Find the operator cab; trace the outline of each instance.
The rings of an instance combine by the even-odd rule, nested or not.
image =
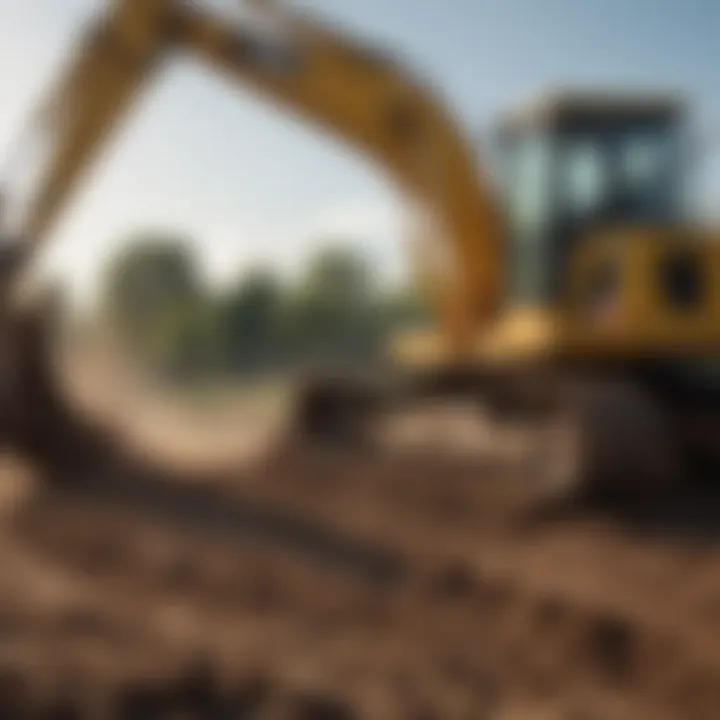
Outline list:
[[[534,304],[552,302],[562,290],[568,258],[575,246],[594,231],[615,226],[672,226],[683,221],[685,192],[682,160],[684,153],[684,103],[671,96],[649,97],[563,93],[508,117],[501,123],[498,133],[503,192],[510,236],[508,246],[512,253],[509,263],[511,293],[516,300]]]

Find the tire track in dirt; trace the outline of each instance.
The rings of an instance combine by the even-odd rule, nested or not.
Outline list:
[[[230,542],[241,542],[271,546],[310,562],[321,564],[336,571],[358,575],[373,583],[400,583],[406,570],[402,554],[367,540],[350,536],[339,529],[323,525],[314,520],[259,500],[234,494],[231,498],[224,494],[197,487],[150,480],[131,481],[121,478],[117,480],[68,487],[48,495],[47,502],[85,507],[87,512],[111,508],[117,511],[130,512],[174,528],[192,530],[223,538]]]
[[[427,569],[401,590],[383,594],[347,585],[327,575],[314,574],[309,584],[292,570],[292,563],[267,557],[261,561],[291,603],[247,605],[235,597],[235,606],[219,603],[213,569],[207,566],[223,544],[203,547],[185,568],[186,580],[178,585],[142,558],[150,545],[139,527],[122,520],[112,532],[139,535],[126,561],[93,579],[94,604],[110,627],[136,626],[135,633],[154,649],[153,656],[190,644],[212,651],[220,667],[224,641],[229,635],[237,639],[253,630],[254,642],[246,642],[244,650],[256,660],[259,646],[276,676],[293,676],[311,659],[322,667],[312,682],[346,685],[353,708],[367,708],[373,688],[386,687],[399,672],[415,690],[431,682],[439,686],[424,704],[445,708],[440,717],[459,717],[445,693],[469,695],[474,687],[506,700],[534,704],[553,697],[557,710],[614,705],[613,714],[595,717],[710,717],[702,714],[666,714],[701,676],[717,677],[718,667],[692,657],[677,639],[647,622],[637,623],[617,614],[550,593],[530,590],[519,581],[488,575],[461,563]],[[84,578],[89,570],[50,533],[46,553]],[[344,657],[333,654],[332,632],[352,639],[352,652]],[[346,663],[368,676],[350,682],[348,675],[335,678],[334,670]],[[96,527],[84,535],[85,545],[111,529],[101,516]],[[673,662],[665,669],[654,659],[660,650]],[[234,572],[247,572],[247,555],[241,554]],[[35,519],[47,528],[50,514]],[[338,600],[334,605],[323,598],[327,592]],[[76,525],[78,516],[73,513],[64,519]],[[179,602],[182,612],[167,612]],[[191,546],[197,539],[185,538]]]
[[[210,657],[212,683],[230,675],[236,690],[260,679],[266,689],[254,716],[235,704],[232,717],[275,717],[273,707],[300,696],[317,698],[320,706],[289,717],[460,717],[530,717],[541,710],[553,718],[715,718],[720,701],[720,655],[712,639],[720,627],[720,557],[713,532],[697,532],[696,509],[712,531],[713,512],[709,506],[663,503],[597,515],[578,512],[532,517],[533,501],[526,481],[511,483],[488,468],[416,458],[359,457],[341,458],[291,452],[226,475],[181,476],[141,463],[118,462],[114,470],[83,481],[59,478],[17,515],[7,540],[21,547],[4,576],[4,639],[0,667],[35,681],[45,673],[61,678],[68,659],[85,681],[76,709],[106,685],[117,715],[128,717],[147,701],[146,718],[167,717],[149,698],[182,695],[184,666],[199,655]],[[208,692],[219,708],[235,690]],[[322,698],[334,709],[323,716]]]

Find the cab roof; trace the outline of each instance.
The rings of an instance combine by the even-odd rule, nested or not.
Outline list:
[[[604,122],[656,120],[674,122],[681,121],[686,112],[686,101],[681,95],[669,92],[657,93],[610,90],[611,91],[562,90],[546,94],[501,117],[500,128],[502,132],[510,132],[532,128],[551,128],[571,124],[587,122],[600,123]]]

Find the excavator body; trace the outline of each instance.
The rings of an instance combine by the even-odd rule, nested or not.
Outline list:
[[[720,340],[720,331],[716,290],[718,277],[717,232],[701,228],[692,218],[687,200],[687,161],[690,156],[683,103],[673,95],[646,97],[609,92],[598,94],[565,92],[510,117],[499,126],[498,141],[504,176],[500,179],[504,217],[503,305],[491,322],[480,326],[468,356],[485,362],[494,358],[503,363],[541,357],[601,359],[701,355],[712,352]],[[432,337],[409,336],[397,340],[397,358],[408,363],[423,363],[423,351],[431,353]]]
[[[609,93],[565,93],[505,119],[497,134],[503,175],[495,187],[481,169],[459,123],[436,90],[387,54],[343,32],[276,4],[265,4],[263,24],[219,15],[201,4],[162,0],[115,0],[87,26],[70,65],[37,117],[43,148],[42,168],[24,199],[18,232],[23,250],[5,286],[10,287],[52,227],[65,202],[137,94],[177,52],[189,53],[288,112],[315,124],[372,159],[423,214],[425,236],[416,267],[436,312],[438,331],[400,336],[390,350],[402,377],[401,383],[323,378],[307,385],[299,401],[298,426],[304,436],[347,439],[373,426],[385,411],[418,397],[458,395],[471,399],[495,426],[517,423],[528,430],[527,443],[544,446],[555,481],[594,494],[673,482],[688,464],[712,459],[720,409],[720,373],[712,362],[720,337],[720,256],[716,234],[694,223],[686,203],[688,146],[685,104],[678,98]],[[1,342],[8,368],[3,410],[10,440],[31,454],[67,454],[66,428],[75,426],[54,408],[63,406],[37,353],[44,356],[41,325],[32,313],[13,315],[9,291],[2,307],[7,339]]]
[[[697,469],[703,478],[720,460],[720,361],[720,233],[694,222],[687,193],[690,147],[684,102],[672,95],[564,92],[509,117],[499,126],[498,139],[505,175],[502,180],[506,235],[505,295],[498,315],[478,331],[472,349],[460,364],[445,355],[437,335],[417,333],[398,338],[393,350],[398,361],[433,374],[465,377],[464,392],[472,393],[495,421],[523,423],[528,432],[527,443],[546,442],[548,428],[566,439],[545,453],[572,486],[592,495],[626,494],[644,486],[671,487]]]

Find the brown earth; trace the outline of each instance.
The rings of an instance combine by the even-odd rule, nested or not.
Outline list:
[[[176,421],[170,432],[159,413],[151,417],[167,431],[148,440],[145,452],[121,453],[84,477],[39,477],[7,457],[2,465],[0,595],[0,718],[307,718],[312,720],[357,718],[532,720],[715,719],[720,711],[720,546],[720,499],[698,493],[609,508],[552,507],[537,497],[530,472],[514,477],[474,457],[450,454],[379,451],[331,456],[284,444],[258,455],[239,442],[231,468],[230,413],[221,433]],[[237,438],[258,432],[259,421],[237,420]],[[138,428],[148,408],[125,426]],[[218,459],[212,469],[199,470],[211,455]],[[165,462],[175,447],[176,463]]]

